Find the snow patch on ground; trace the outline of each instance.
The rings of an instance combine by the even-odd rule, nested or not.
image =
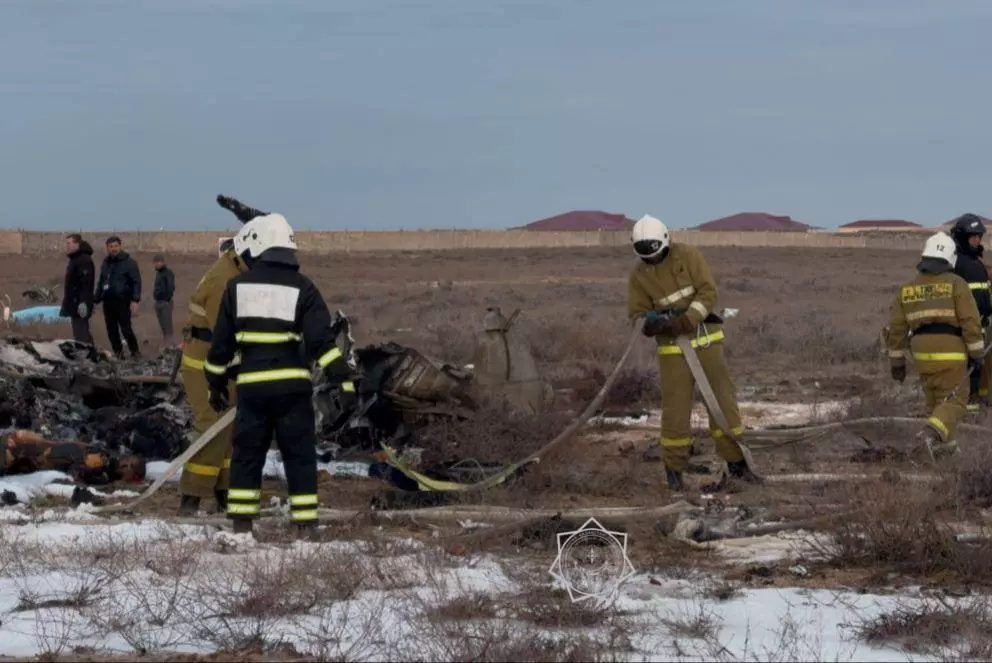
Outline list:
[[[327,472],[332,476],[347,477],[368,478],[368,463],[332,461],[325,463],[318,463],[318,471],[323,470]],[[285,479],[285,472],[279,452],[275,450],[269,450],[263,472],[263,476],[268,478]],[[165,461],[153,461],[146,464],[146,478],[150,481],[155,481],[164,475],[170,463]],[[168,481],[177,483],[180,479],[181,471],[175,473]]]
[[[554,591],[555,583],[547,573],[552,559],[502,559],[487,555],[453,558],[414,540],[299,542],[275,545],[202,526],[169,524],[153,519],[103,524],[73,523],[71,517],[89,517],[85,508],[59,522],[0,523],[0,655],[26,657],[82,646],[134,655],[139,648],[184,653],[216,652],[223,642],[259,633],[271,642],[283,639],[302,651],[325,658],[389,660],[399,657],[439,660],[453,658],[453,644],[475,628],[497,642],[531,628],[556,638],[569,632],[501,618],[451,622],[443,628],[432,626],[426,611],[480,593],[495,597],[509,593]],[[907,655],[898,649],[870,647],[854,639],[848,626],[894,606],[901,595],[878,596],[842,590],[756,589],[722,602],[703,598],[699,579],[658,578],[640,571],[622,585],[615,605],[639,621],[627,651],[613,650],[620,659],[645,660],[815,660],[907,661]],[[333,572],[336,561],[361,564],[356,590],[313,602],[308,586],[336,592],[336,584],[321,584],[322,574]],[[705,617],[716,625],[714,639],[677,636],[663,625]],[[219,602],[242,592],[245,598],[233,602],[247,612],[218,621]],[[248,585],[263,572],[277,579],[272,597]],[[594,640],[605,638],[606,625],[583,624],[581,634]],[[769,536],[750,543],[750,547],[771,553],[779,549]],[[280,584],[302,573],[308,576],[302,588],[284,590]],[[304,600],[293,602],[293,593],[302,591]],[[340,556],[325,558],[323,568],[317,554]],[[453,639],[443,647],[437,637]],[[532,575],[520,573],[530,564]]]
[[[777,427],[800,426],[821,423],[827,420],[833,420],[846,416],[851,401],[831,400],[815,403],[788,403],[757,401],[752,402],[744,401],[739,402],[739,409],[744,427],[748,429]],[[603,415],[591,418],[590,423],[594,425],[605,425],[626,426],[641,425],[660,426],[661,414],[658,409],[636,415],[619,416]],[[695,403],[691,415],[691,425],[695,428],[707,429],[709,424],[706,406],[701,403]]]

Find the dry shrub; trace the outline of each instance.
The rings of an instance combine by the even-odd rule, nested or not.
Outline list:
[[[992,655],[992,608],[987,597],[957,601],[936,597],[919,600],[903,600],[892,610],[864,619],[856,627],[857,637],[872,645],[895,645],[910,653],[936,657],[942,660],[989,660]]]
[[[504,463],[522,459],[552,439],[571,422],[571,418],[559,413],[543,413],[531,415],[515,414],[498,407],[482,407],[470,419],[459,421],[446,419],[435,422],[417,433],[422,446],[424,463],[437,463],[456,460],[474,460],[480,463]]]
[[[744,316],[734,322],[733,341],[728,344],[727,355],[734,358],[773,355],[792,358],[795,363],[806,367],[875,362],[879,361],[877,330],[869,326],[853,324],[849,317],[840,317],[819,309],[804,309],[801,316],[788,320],[762,313]]]
[[[982,541],[973,545],[956,542],[948,521],[953,520],[957,507],[954,487],[945,483],[900,482],[896,484],[870,483],[850,488],[851,503],[861,507],[848,514],[835,525],[833,543],[825,546],[821,541],[811,539],[808,543],[833,567],[852,567],[874,570],[879,579],[892,571],[933,581],[935,577],[944,582],[988,583],[992,575],[992,542]]]

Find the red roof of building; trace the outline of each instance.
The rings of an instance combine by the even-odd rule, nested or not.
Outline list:
[[[550,230],[565,231],[588,230],[630,230],[635,222],[621,214],[613,214],[601,211],[571,211],[566,213],[532,222],[523,227],[523,229],[534,230]]]
[[[914,222],[903,220],[895,220],[887,219],[885,220],[860,220],[839,226],[842,228],[861,228],[865,227],[882,228],[896,228],[900,227],[913,228],[923,228],[920,224]]]
[[[700,225],[694,229],[699,230],[753,231],[779,230],[788,231],[807,231],[813,229],[809,225],[794,220],[787,216],[781,216],[764,213],[749,213],[736,214],[711,221]]]

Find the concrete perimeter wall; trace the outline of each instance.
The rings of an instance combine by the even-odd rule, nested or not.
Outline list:
[[[301,231],[296,234],[301,251],[319,254],[342,252],[390,251],[429,251],[450,250],[627,246],[630,235],[625,231],[538,231],[516,230],[425,230],[421,231]],[[920,235],[811,233],[762,231],[700,231],[675,229],[672,234],[675,240],[698,246],[844,248],[871,248],[897,250],[921,250],[925,237]],[[99,252],[106,238],[113,234],[120,236],[126,251],[143,253],[160,252],[176,254],[215,254],[218,237],[231,235],[231,230],[201,231],[88,231],[81,233]],[[65,232],[44,231],[0,230],[0,254],[29,255],[61,254],[64,250]]]

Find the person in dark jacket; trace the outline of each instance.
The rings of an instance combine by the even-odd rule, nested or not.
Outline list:
[[[107,255],[103,262],[94,298],[94,304],[103,304],[103,311],[108,335],[113,351],[120,360],[124,358],[121,335],[126,342],[132,358],[140,358],[139,346],[132,327],[132,315],[136,312],[141,296],[142,283],[138,265],[127,252],[122,250],[120,237],[112,236],[107,239],[105,244]]]
[[[67,235],[66,242],[66,252],[68,259],[63,289],[64,296],[60,312],[61,316],[70,318],[74,340],[92,345],[93,339],[90,329],[90,319],[93,310],[95,269],[92,257],[93,249],[78,233]]]
[[[303,537],[312,538],[316,531],[318,513],[316,436],[310,365],[313,361],[326,373],[329,383],[338,387],[354,401],[356,391],[347,359],[337,344],[330,314],[320,291],[308,277],[300,273],[294,231],[281,214],[260,216],[242,230],[248,247],[250,269],[226,282],[203,371],[209,386],[211,407],[218,413],[229,409],[228,386],[234,372],[238,405],[235,416],[227,511],[236,533],[249,533],[261,507],[262,472],[273,433],[285,467],[290,497],[290,517]],[[233,365],[237,354],[241,361]]]
[[[955,242],[958,257],[953,272],[963,278],[968,284],[977,306],[981,321],[982,334],[987,344],[989,324],[992,319],[992,290],[987,269],[982,259],[983,253],[982,239],[986,230],[981,218],[974,214],[964,214],[956,219],[950,234]],[[981,364],[975,364],[969,374],[970,392],[967,409],[970,413],[980,410],[981,398],[980,388],[981,366],[984,362],[984,358]]]
[[[166,264],[164,256],[157,253],[153,258],[153,264],[155,271],[155,277],[153,295],[156,315],[166,343],[171,346],[173,342],[173,300],[175,289],[175,274]]]

